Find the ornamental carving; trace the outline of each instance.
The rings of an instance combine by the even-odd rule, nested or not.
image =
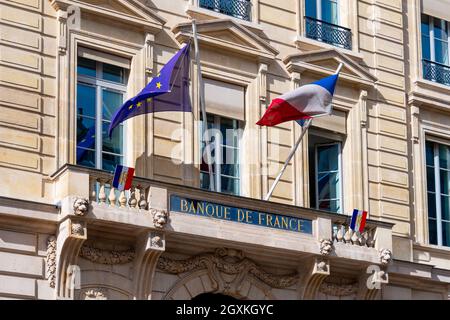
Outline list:
[[[388,249],[381,249],[380,252],[380,260],[381,264],[385,265],[389,264],[392,259],[392,251]]]
[[[331,276],[326,278],[319,288],[319,292],[323,293],[323,294],[332,296],[337,297],[350,296],[358,293],[359,284],[356,280],[343,277],[335,276]]]
[[[155,227],[161,229],[167,224],[168,216],[168,214],[166,210],[152,208],[151,211],[151,213],[153,217],[153,222]]]
[[[333,242],[329,239],[321,239],[320,242],[320,254],[323,255],[330,255],[333,249]]]
[[[79,256],[90,261],[94,263],[109,265],[125,264],[133,261],[135,257],[135,251],[131,249],[122,251],[109,250],[105,250],[96,248],[90,244],[82,246],[80,251]]]
[[[217,270],[229,275],[238,275],[240,282],[248,274],[254,277],[273,288],[287,288],[297,283],[299,276],[298,274],[282,275],[277,275],[271,274],[263,270],[251,260],[245,257],[241,251],[230,249],[223,249],[216,249],[215,253],[209,253],[203,254],[184,260],[175,260],[164,257],[160,257],[157,268],[163,271],[173,274],[177,274],[204,269],[211,271],[210,274],[213,278],[212,280],[216,282],[216,288],[218,284],[224,282]],[[229,288],[232,284],[226,283],[224,288]]]
[[[56,274],[56,237],[54,236],[50,236],[47,240],[46,264],[46,270],[48,278],[49,283],[51,288],[55,288]]]
[[[93,288],[86,290],[84,293],[84,299],[87,300],[107,300],[107,298],[104,289],[100,288]]]
[[[82,198],[77,198],[74,202],[73,206],[74,212],[75,215],[80,216],[84,216],[87,214],[89,206],[89,202],[88,199]]]
[[[84,236],[84,225],[80,222],[72,222],[71,225],[71,234],[77,236]]]

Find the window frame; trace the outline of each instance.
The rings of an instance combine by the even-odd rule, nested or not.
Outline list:
[[[77,55],[76,57],[75,76],[76,81],[75,90],[75,122],[78,118],[78,108],[77,110],[78,103],[77,99],[78,95],[78,84],[80,83],[86,85],[93,86],[95,89],[96,98],[95,96],[95,133],[96,137],[95,142],[95,169],[103,170],[103,155],[104,153],[116,156],[120,156],[122,160],[121,162],[122,166],[126,161],[125,157],[127,148],[127,126],[125,122],[123,125],[123,154],[117,154],[103,151],[103,128],[102,128],[104,119],[103,116],[103,91],[106,90],[122,94],[123,98],[122,103],[126,101],[127,97],[127,82],[130,72],[128,69],[121,67],[124,71],[124,83],[120,84],[117,82],[102,79],[103,73],[103,62],[92,59],[88,59],[96,63],[96,76],[94,77],[78,74],[78,62],[81,57]],[[77,144],[74,148],[77,149]],[[78,152],[75,149],[75,154]]]
[[[433,137],[426,137],[424,147],[425,159],[424,163],[425,169],[425,176],[427,176],[427,172],[428,166],[426,158],[426,152],[428,142],[433,143],[433,158],[434,180],[435,181],[434,186],[435,187],[434,196],[436,214],[436,218],[432,218],[432,220],[435,220],[436,226],[436,236],[437,244],[433,244],[429,241],[431,237],[429,225],[430,221],[428,193],[429,183],[427,177],[425,180],[425,188],[426,198],[425,196],[427,215],[428,237],[427,241],[431,245],[442,247],[450,247],[450,243],[449,245],[443,245],[443,232],[442,225],[443,221],[449,223],[450,221],[444,220],[442,218],[442,213],[441,196],[442,196],[440,180],[441,181],[440,169],[441,171],[439,156],[439,145],[444,145],[450,148],[450,142],[439,139],[433,139]],[[450,172],[448,169],[443,169],[445,170]]]
[[[239,188],[238,193],[232,193],[222,192],[228,194],[239,196],[242,194],[242,169],[241,165],[242,161],[242,154],[241,150],[242,142],[242,130],[241,132],[242,125],[242,121],[235,119],[222,116],[211,113],[207,113],[207,118],[209,116],[213,117],[212,128],[217,133],[221,132],[221,119],[227,119],[238,122],[237,129],[238,133],[237,146],[226,146],[216,137],[214,137],[214,141],[215,159],[222,159],[222,148],[232,148],[238,151],[239,166],[238,169],[238,177],[229,176],[222,174],[222,163],[214,163],[215,169],[213,173],[215,180],[214,179],[215,187],[215,192],[219,192],[222,193],[221,186],[222,176],[230,178],[239,180],[238,187]],[[200,159],[202,162],[204,148],[202,146],[205,141],[203,139],[203,128],[204,122],[202,121],[201,131],[200,138]],[[200,174],[204,174],[208,175],[210,173],[200,170]]]
[[[336,142],[314,144],[314,149],[315,156],[314,172],[314,180],[315,194],[316,208],[318,211],[320,207],[319,205],[318,174],[319,176],[318,163],[318,148],[321,147],[336,145],[338,146],[338,169],[339,187],[340,195],[339,199],[340,209],[336,214],[344,214],[343,205],[343,185],[342,176],[343,178],[342,169],[342,141],[334,141]],[[325,199],[324,201],[328,200],[330,201],[334,199]]]

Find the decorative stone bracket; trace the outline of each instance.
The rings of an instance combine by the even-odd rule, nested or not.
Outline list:
[[[324,279],[330,275],[330,263],[327,259],[319,258],[314,258],[309,264],[309,270],[306,271],[302,277],[301,282],[299,289],[300,299],[315,299],[318,291]],[[305,264],[308,265],[308,263]]]

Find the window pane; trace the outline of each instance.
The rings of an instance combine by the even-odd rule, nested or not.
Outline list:
[[[77,74],[80,75],[84,75],[92,77],[96,77],[96,61],[80,57],[78,57],[77,62]]]
[[[208,152],[206,148],[205,147],[205,143],[202,143],[202,147],[201,160],[200,170],[205,172],[209,172],[208,159]],[[215,171],[215,164],[214,160],[215,156],[215,149],[213,146],[213,144],[210,144],[211,149],[211,153],[212,169],[214,173]]]
[[[322,4],[322,20],[326,22],[334,24],[338,24],[339,23],[338,18],[338,7],[337,0],[321,0]]]
[[[426,35],[422,34],[422,51],[423,59],[429,60],[433,60],[431,58],[431,56],[430,40],[429,36],[424,36]]]
[[[224,193],[228,193],[238,195],[239,193],[239,179],[230,178],[222,176],[221,177],[221,191]]]
[[[436,198],[434,193],[427,193],[428,199],[428,216],[431,218],[436,218]]]
[[[319,210],[321,210],[333,212],[338,213],[341,211],[340,208],[340,201],[338,200],[327,200],[323,201],[319,201],[319,207],[318,205]]]
[[[87,116],[91,117],[95,117],[96,113],[96,91],[95,87],[79,83],[77,85],[77,115]]]
[[[434,167],[429,167],[428,165],[426,169],[427,171],[427,191],[435,192],[435,172]]]
[[[318,184],[319,200],[324,199],[335,199],[340,198],[340,186],[338,173],[322,173],[318,175]]]
[[[107,122],[103,121],[102,138],[103,136],[103,145],[102,150],[106,152],[119,154],[123,154],[123,125],[120,125],[113,130],[111,140],[108,135],[109,122]]]
[[[441,198],[441,216],[443,220],[450,220],[450,197],[442,195]]]
[[[445,194],[448,195],[449,193],[449,186],[450,172],[445,170],[440,170],[440,182],[441,194]]]
[[[430,244],[437,245],[437,233],[436,228],[437,230],[436,224],[436,220],[432,219],[429,219],[429,240]]]
[[[77,116],[77,146],[80,147],[86,148],[95,149],[95,120],[93,119],[81,117]]]
[[[77,164],[80,165],[94,168],[96,167],[95,160],[95,151],[88,150],[83,148],[77,148]]]
[[[307,17],[317,18],[317,5],[316,0],[305,0],[306,14]]]
[[[204,189],[209,190],[210,185],[209,184],[209,173],[200,172],[200,188]],[[213,175],[213,176],[215,180],[215,175]]]
[[[116,165],[121,164],[122,164],[122,156],[118,156],[105,153],[102,153],[102,169],[107,171],[114,172]]]
[[[438,39],[446,41],[448,40],[447,24],[446,21],[436,18],[434,18],[434,35],[435,39]]]
[[[111,120],[112,117],[116,111],[116,110],[120,108],[123,102],[123,95],[124,94],[113,91],[107,90],[103,90],[103,101],[102,105],[103,119],[106,120]]]
[[[434,166],[434,143],[429,141],[427,141],[426,144],[426,164],[430,166]]]
[[[318,169],[317,167],[318,172],[337,171],[338,169],[338,162],[339,148],[338,144],[332,144],[334,145],[322,146],[318,146],[317,150],[318,164]]]
[[[446,222],[442,222],[442,228],[443,246],[450,246],[450,223]]]
[[[428,15],[422,14],[421,17],[421,31],[422,35],[429,35],[430,28],[429,27],[429,17]]]
[[[441,41],[439,40],[435,40],[435,61],[442,64],[449,65],[448,42]]]
[[[234,148],[226,147],[222,147],[222,161],[221,174],[238,177],[239,175],[239,150]]]
[[[125,83],[125,69],[124,69],[120,67],[104,63],[103,64],[103,79],[110,81],[121,83]]]
[[[440,144],[439,147],[439,163],[440,168],[449,169],[450,169],[450,149],[448,146]]]
[[[238,135],[239,133],[237,129],[238,129],[238,121],[230,119],[222,118],[221,119],[220,128],[222,136],[223,141],[221,142],[225,145],[233,146],[237,146],[238,144]]]

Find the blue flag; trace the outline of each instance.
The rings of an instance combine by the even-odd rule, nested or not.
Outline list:
[[[189,93],[189,59],[190,43],[188,43],[173,56],[167,64],[163,67],[158,75],[152,79],[150,83],[137,95],[124,103],[113,116],[109,128],[108,133],[110,138],[114,128],[124,121],[133,117],[144,114],[156,112],[173,111],[189,112],[192,110]]]

